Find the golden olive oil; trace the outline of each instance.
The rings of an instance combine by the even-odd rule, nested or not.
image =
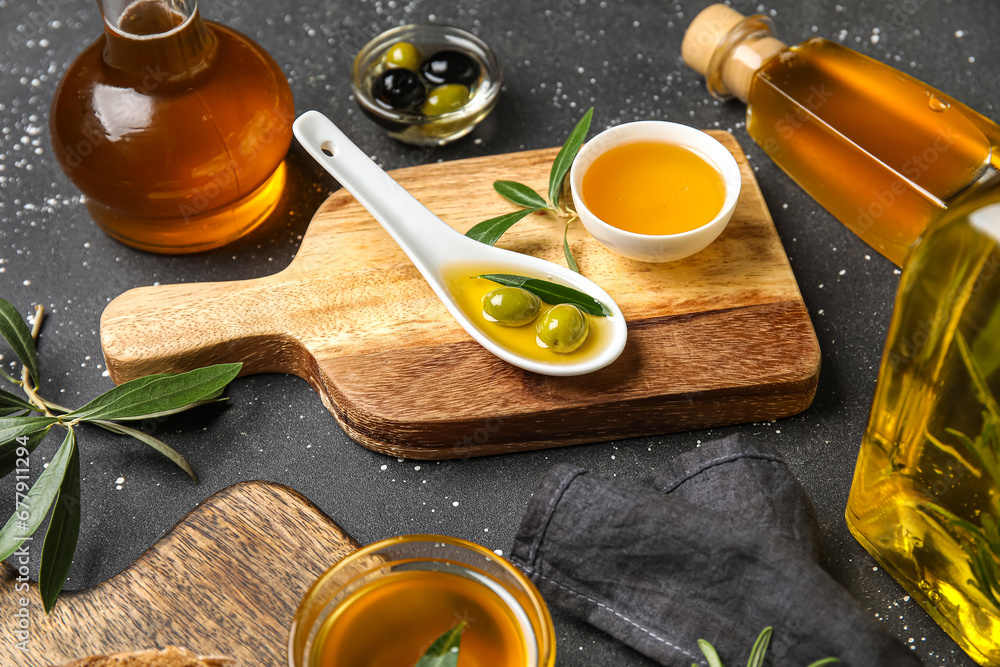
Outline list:
[[[999,190],[961,208],[930,229],[912,251],[903,272],[869,422],[860,452],[846,513],[852,533],[979,664],[1000,665],[1000,542],[995,525],[1000,514],[1000,324],[1000,198]]]
[[[755,75],[750,91],[746,130],[769,155],[827,210],[882,254],[901,266],[907,249],[926,226],[973,184],[1000,166],[1000,158],[990,146],[1000,144],[1000,128],[978,113],[902,73],[836,43],[814,37],[769,60]]]
[[[467,624],[461,636],[458,667],[525,667],[528,653],[522,628],[527,619],[519,620],[509,605],[494,588],[481,581],[459,574],[442,571],[412,570],[392,572],[361,587],[342,603],[320,629],[310,663],[311,667],[412,667],[440,635],[464,620]]]
[[[747,104],[747,132],[789,176],[848,228],[895,263],[901,265],[911,244],[938,215],[1000,182],[1000,126],[956,100],[901,71],[832,41],[816,37],[790,47],[772,36],[772,22],[764,15],[744,16],[726,5],[716,4],[703,9],[691,23],[681,47],[686,63],[706,76],[709,91],[718,98],[737,97]]]
[[[106,33],[83,51],[67,70],[54,99],[50,115],[50,132],[56,157],[72,182],[86,195],[86,206],[98,225],[115,239],[145,251],[167,253],[198,252],[219,246],[247,233],[266,219],[281,198],[286,180],[285,156],[292,138],[291,122],[295,113],[291,90],[280,66],[251,39],[224,26],[203,20],[195,6],[190,14],[177,11],[190,3],[161,0],[141,0],[120,3],[102,2]]]
[[[725,199],[725,183],[719,170],[705,158],[686,147],[656,141],[638,141],[614,147],[599,155],[585,173],[582,180],[582,199],[587,208],[602,221],[625,231],[650,235],[676,234],[691,231],[712,221],[721,210]]]
[[[477,276],[489,273],[505,273],[505,270],[485,270],[481,267],[460,266],[451,268],[445,275],[445,281],[458,306],[478,327],[480,331],[498,345],[532,360],[555,365],[578,362],[596,356],[605,348],[612,335],[611,326],[606,317],[585,316],[589,323],[589,334],[583,344],[571,353],[559,353],[540,345],[536,340],[535,320],[522,326],[506,326],[487,320],[483,314],[482,298],[489,292],[501,286],[497,283]],[[542,303],[541,313],[552,306]]]

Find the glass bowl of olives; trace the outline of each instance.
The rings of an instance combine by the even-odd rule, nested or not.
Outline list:
[[[352,73],[352,92],[362,111],[395,139],[412,145],[443,145],[468,134],[495,106],[501,85],[502,71],[496,55],[486,43],[467,31],[445,24],[408,24],[384,32],[365,45],[355,58]]]

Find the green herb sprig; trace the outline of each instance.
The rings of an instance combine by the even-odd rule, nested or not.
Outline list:
[[[415,667],[457,667],[461,636],[467,625],[467,621],[462,621],[457,625],[451,628],[437,638],[416,664]]]
[[[17,310],[6,300],[0,298],[0,334],[23,366],[20,380],[0,369],[0,377],[21,388],[27,400],[0,389],[0,478],[16,471],[17,502],[14,512],[0,531],[0,562],[13,555],[39,528],[51,510],[42,548],[39,578],[39,591],[46,614],[52,610],[67,578],[79,537],[81,512],[80,497],[80,460],[76,430],[82,424],[91,424],[117,434],[130,436],[160,452],[198,482],[194,471],[181,454],[157,438],[117,422],[142,420],[175,414],[200,405],[225,400],[221,393],[242,367],[240,363],[211,366],[176,375],[160,374],[136,379],[111,389],[74,411],[42,398],[37,391],[41,377],[35,344],[44,315],[43,307],[37,305],[33,329],[29,330]],[[66,431],[63,441],[48,465],[29,488],[27,480],[30,456],[56,425]]]
[[[523,207],[521,210],[499,216],[479,223],[466,232],[466,236],[493,246],[508,229],[531,213],[542,211],[550,211],[565,220],[563,244],[564,253],[568,267],[579,274],[579,268],[573,256],[568,243],[568,229],[570,224],[578,218],[577,213],[562,200],[565,179],[576,156],[583,144],[590,127],[594,109],[590,107],[572,131],[554,160],[550,173],[549,183],[548,200],[528,186],[518,182],[502,180],[494,182],[494,189],[503,197],[513,203]]]
[[[770,625],[762,630],[751,649],[746,667],[763,667],[764,661],[773,630]],[[725,667],[722,662],[715,648],[707,640],[699,639],[698,644],[710,667]],[[829,657],[811,663],[806,667],[821,667],[841,662],[837,658]],[[693,663],[691,667],[698,667],[697,663]]]
[[[956,542],[966,554],[977,586],[996,608],[1000,608],[1000,527],[990,511],[979,512],[979,525],[961,518],[938,504],[931,502],[920,502],[915,505],[926,517],[949,530]],[[979,469],[988,476],[994,485],[1000,485],[1000,406],[989,385],[986,374],[978,363],[970,345],[960,332],[956,332],[953,343],[964,365],[977,398],[981,404],[982,426],[979,435],[971,437],[953,428],[947,427],[944,431],[957,440],[963,451],[974,457]],[[947,446],[935,437],[929,430],[925,430],[925,437],[941,451],[956,451],[953,447]]]

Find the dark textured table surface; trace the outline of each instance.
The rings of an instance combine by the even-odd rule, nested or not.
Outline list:
[[[803,414],[779,421],[455,462],[416,462],[386,458],[358,446],[343,433],[306,383],[292,376],[266,375],[236,380],[226,407],[205,409],[155,425],[156,433],[183,452],[201,475],[199,485],[141,446],[89,429],[81,436],[83,515],[81,538],[68,587],[96,585],[126,567],[197,503],[219,489],[241,480],[270,479],[302,491],[362,544],[408,531],[454,534],[506,552],[539,475],[556,462],[571,462],[625,480],[638,478],[672,456],[709,439],[740,430],[770,444],[785,457],[816,505],[822,528],[823,564],[889,631],[911,645],[928,665],[964,666],[973,664],[850,535],[842,515],[873,390],[898,276],[896,268],[843,228],[768,160],[746,133],[743,105],[710,99],[701,77],[683,65],[679,53],[684,28],[706,2],[621,0],[389,0],[276,3],[259,0],[205,0],[202,12],[254,37],[274,56],[290,80],[298,112],[319,108],[386,168],[559,145],[585,108],[595,106],[595,129],[638,119],[664,119],[732,131],[750,157],[814,323],[822,350],[822,368],[816,401]],[[119,245],[99,231],[54,160],[48,137],[48,108],[59,79],[77,53],[98,35],[102,25],[95,2],[83,0],[0,0],[0,293],[26,314],[38,302],[49,312],[40,347],[44,392],[59,403],[75,405],[112,386],[103,366],[98,334],[100,312],[111,299],[133,286],[248,278],[277,272],[293,258],[312,213],[337,185],[314,167],[297,146],[289,152],[290,183],[284,200],[269,221],[250,236],[216,252],[180,257],[150,255]],[[493,46],[505,65],[505,86],[497,109],[472,135],[448,147],[420,152],[389,140],[357,111],[349,93],[348,70],[355,51],[372,35],[397,24],[427,21],[447,22],[470,29]],[[863,1],[775,0],[766,5],[735,1],[737,10],[770,12],[781,38],[790,44],[815,35],[830,37],[924,80],[997,120],[1000,106],[997,72],[1000,5],[994,0],[907,0],[894,5]],[[648,660],[581,623],[557,615],[559,665],[646,665]],[[14,489],[8,479],[0,485],[0,509],[6,514],[13,507]],[[54,440],[39,453],[52,456]]]

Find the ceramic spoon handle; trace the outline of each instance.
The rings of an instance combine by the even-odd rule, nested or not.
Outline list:
[[[362,152],[333,122],[317,111],[307,111],[292,124],[295,136],[312,157],[364,206],[404,251],[425,278],[435,286],[439,282],[436,257],[455,255],[465,243],[475,243],[443,222]]]

